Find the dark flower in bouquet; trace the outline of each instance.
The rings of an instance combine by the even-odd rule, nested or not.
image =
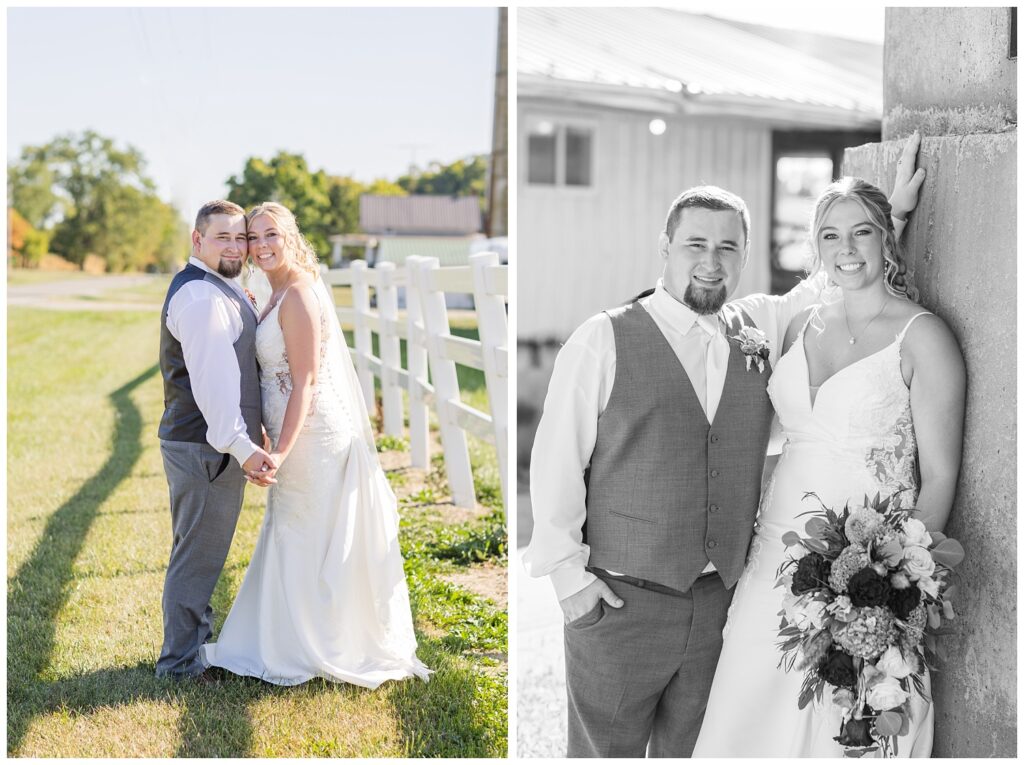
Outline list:
[[[831,564],[820,553],[809,553],[798,561],[797,568],[793,575],[793,580],[791,586],[791,591],[795,596],[822,587],[827,587]]]
[[[843,723],[841,728],[840,735],[834,738],[840,745],[851,747],[864,747],[869,746],[875,742],[871,736],[870,731],[871,720],[867,719],[859,719],[851,718]]]
[[[904,589],[892,589],[889,594],[888,605],[896,617],[902,620],[906,621],[920,604],[921,598],[921,590],[917,587],[912,585]]]
[[[876,606],[885,605],[888,601],[891,589],[887,578],[880,575],[871,567],[865,567],[851,577],[847,584],[847,589],[852,605],[857,607]]]
[[[819,676],[832,686],[851,688],[855,686],[857,679],[857,673],[852,656],[840,650],[833,650],[828,656],[819,669]]]

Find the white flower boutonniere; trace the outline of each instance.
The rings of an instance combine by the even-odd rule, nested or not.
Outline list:
[[[740,329],[738,336],[731,337],[739,343],[741,352],[746,356],[746,368],[750,371],[752,362],[756,362],[759,373],[763,373],[765,363],[769,357],[769,344],[766,334],[755,327],[745,326]]]

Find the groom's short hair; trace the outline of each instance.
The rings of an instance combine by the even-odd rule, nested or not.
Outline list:
[[[195,221],[195,230],[205,235],[209,220],[214,215],[222,214],[237,215],[245,215],[244,209],[236,203],[225,200],[215,200],[206,203],[200,208]]]
[[[665,233],[670,242],[678,225],[683,211],[687,208],[697,208],[715,211],[734,211],[740,215],[743,228],[745,242],[749,241],[750,218],[748,208],[742,198],[717,186],[704,185],[691,188],[683,192],[675,199],[670,207],[666,220]]]

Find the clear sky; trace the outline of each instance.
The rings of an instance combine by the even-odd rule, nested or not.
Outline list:
[[[467,155],[490,152],[498,19],[497,8],[10,8],[7,22],[8,66],[8,162],[18,157],[24,145],[45,143],[59,134],[92,129],[124,146],[129,143],[142,151],[161,197],[175,204],[188,220],[203,201],[225,195],[228,176],[241,173],[247,157],[271,158],[279,149],[304,154],[311,168],[366,181],[405,173],[413,159],[422,167],[434,159],[447,163]]]

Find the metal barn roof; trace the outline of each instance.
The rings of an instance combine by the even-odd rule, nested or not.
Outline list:
[[[479,233],[482,228],[482,216],[478,197],[458,197],[427,195],[390,196],[362,195],[360,199],[360,226],[367,234],[452,235]]]
[[[818,125],[878,125],[882,111],[882,46],[845,39],[765,27],[669,9],[650,8],[523,8],[518,9],[518,79],[520,96],[548,97],[665,113],[734,114]]]

